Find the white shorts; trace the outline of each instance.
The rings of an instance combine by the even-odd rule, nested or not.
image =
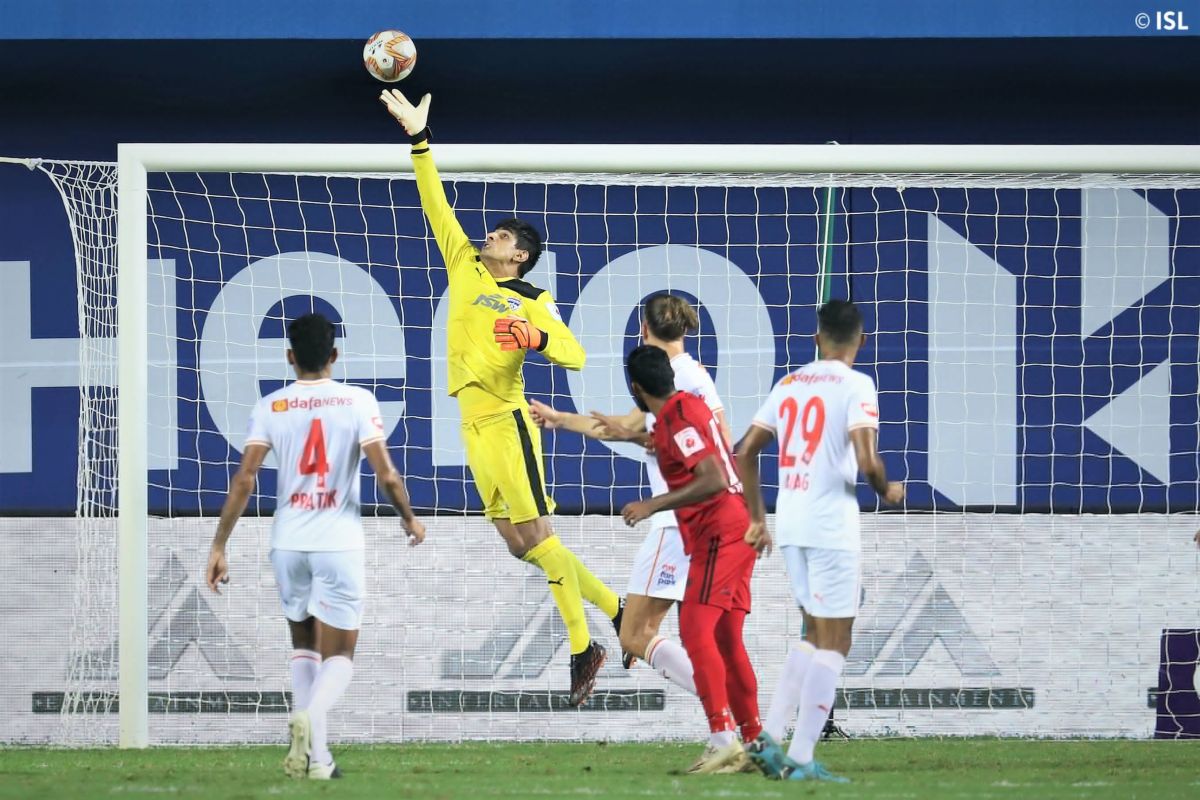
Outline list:
[[[356,630],[360,628],[364,602],[365,580],[365,554],[363,550],[309,552],[272,549],[270,555],[285,616],[291,621],[300,622],[312,616],[329,626],[344,630]]]
[[[792,546],[781,547],[795,600],[810,616],[822,618],[852,618],[856,616],[860,605],[861,587],[861,557],[858,551]]]
[[[626,593],[678,601],[682,601],[687,581],[689,559],[684,550],[678,527],[670,526],[651,531],[643,542],[633,563]]]

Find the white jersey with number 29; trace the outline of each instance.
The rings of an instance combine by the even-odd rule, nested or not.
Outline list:
[[[339,551],[364,549],[364,539],[360,507],[362,446],[385,438],[379,405],[374,396],[365,389],[327,379],[314,381],[298,380],[260,399],[252,412],[246,444],[261,444],[272,448],[278,461],[277,502],[272,526],[271,549],[303,551]]]
[[[779,380],[752,423],[776,434],[779,450],[779,486],[775,523],[777,544],[857,551],[861,546],[858,504],[855,493],[858,467],[849,432],[860,427],[878,428],[877,393],[872,379],[835,359],[813,361]]]

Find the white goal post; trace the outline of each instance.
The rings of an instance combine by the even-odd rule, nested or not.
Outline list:
[[[673,182],[676,175],[722,175],[736,185],[772,185],[783,180],[789,185],[894,186],[1087,186],[1083,175],[1102,175],[1104,186],[1171,186],[1172,175],[1200,175],[1200,146],[1019,146],[761,145],[745,146],[661,145],[472,145],[436,143],[435,160],[444,177],[483,174],[619,176],[621,181]],[[149,743],[148,686],[148,502],[145,487],[148,468],[148,298],[147,174],[155,172],[286,173],[391,176],[412,171],[406,145],[244,144],[121,144],[118,153],[118,288],[117,292],[119,381],[119,492],[120,747],[145,747]]]

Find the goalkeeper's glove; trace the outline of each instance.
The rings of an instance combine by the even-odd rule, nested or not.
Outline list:
[[[504,317],[496,320],[493,328],[496,341],[503,351],[511,351],[521,349],[543,350],[548,340],[548,335],[524,319],[516,317]]]

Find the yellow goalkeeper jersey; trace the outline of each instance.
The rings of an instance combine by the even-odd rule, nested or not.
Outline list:
[[[495,340],[494,323],[498,317],[520,316],[546,334],[541,352],[548,360],[567,369],[580,370],[585,363],[585,352],[562,319],[550,293],[518,278],[495,280],[480,261],[478,251],[465,234],[448,201],[427,142],[413,147],[412,159],[422,205],[447,268],[449,286],[448,353],[448,394],[458,399],[464,421],[526,407],[522,369],[526,350],[503,351]]]

